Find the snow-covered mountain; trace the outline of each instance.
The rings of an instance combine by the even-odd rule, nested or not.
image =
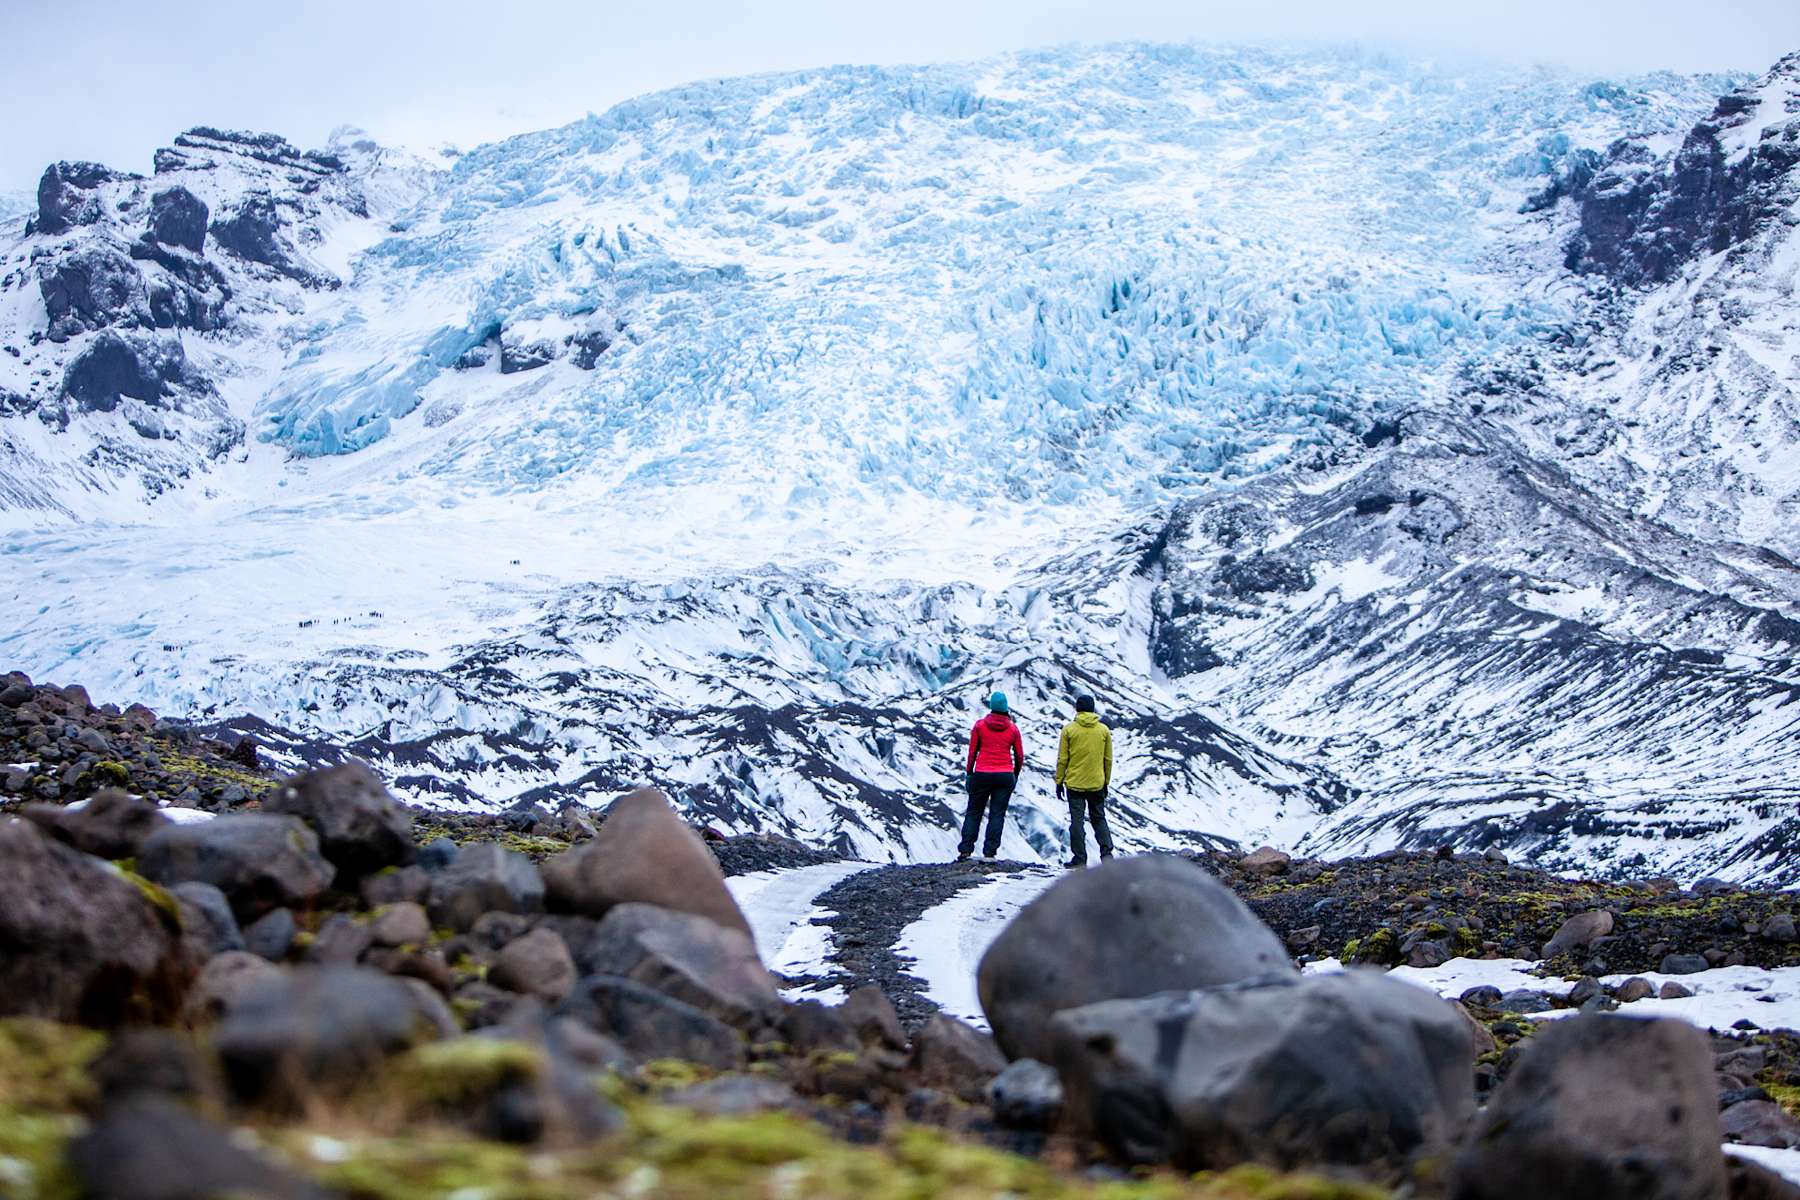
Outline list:
[[[1135,846],[1224,838],[1333,852],[1408,844],[1500,845],[1554,866],[1793,878],[1800,590],[1793,517],[1800,469],[1798,58],[1754,82],[1668,75],[1618,82],[1346,52],[1127,46],[910,69],[843,68],[690,86],[433,165],[350,138],[310,156],[271,138],[190,132],[144,181],[73,163],[51,168],[28,234],[0,243],[0,491],[13,625],[0,640],[19,667],[201,717],[257,713],[295,753],[346,740],[417,798],[455,804],[596,801],[648,776],[726,828],[774,828],[873,858],[940,856],[952,846],[959,741],[981,692],[1007,687],[1042,763],[1074,687],[1094,688],[1122,735],[1116,828]],[[1060,819],[1041,775],[1022,788],[1015,823],[1037,853],[1058,852]]]

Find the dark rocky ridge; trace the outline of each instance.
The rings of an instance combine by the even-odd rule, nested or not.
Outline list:
[[[1600,273],[1632,287],[1668,282],[1686,263],[1706,254],[1724,251],[1750,240],[1766,223],[1782,218],[1800,195],[1800,109],[1788,107],[1786,120],[1767,127],[1756,145],[1735,160],[1727,156],[1721,139],[1756,114],[1764,94],[1780,94],[1800,80],[1800,52],[1785,56],[1762,81],[1721,98],[1712,114],[1694,126],[1671,158],[1659,160],[1642,143],[1617,142],[1605,155],[1580,158],[1567,177],[1533,203],[1546,208],[1564,194],[1575,200],[1581,227],[1567,247],[1567,265],[1574,270]]]

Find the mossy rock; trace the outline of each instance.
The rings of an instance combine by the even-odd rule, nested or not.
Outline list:
[[[511,1083],[538,1079],[547,1068],[541,1050],[526,1043],[496,1038],[465,1036],[421,1045],[396,1058],[385,1074],[383,1089],[409,1106],[450,1108],[484,1097]]]

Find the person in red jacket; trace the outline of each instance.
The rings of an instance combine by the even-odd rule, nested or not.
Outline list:
[[[957,861],[969,860],[985,813],[987,824],[982,856],[991,860],[996,857],[1003,834],[1009,801],[1024,763],[1022,740],[1018,727],[1010,717],[1008,700],[1004,692],[994,692],[988,700],[989,713],[977,722],[971,732],[965,766],[968,798]]]

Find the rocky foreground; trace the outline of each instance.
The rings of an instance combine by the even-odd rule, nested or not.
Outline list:
[[[808,865],[818,853],[773,839],[708,837],[647,789],[600,814],[532,810],[478,817],[412,813],[354,761],[283,778],[249,746],[219,744],[192,728],[10,675],[0,686],[0,1044],[0,1195],[23,1197],[823,1196],[1778,1197],[1800,1190],[1720,1149],[1721,1141],[1800,1146],[1800,1062],[1793,1034],[1744,1028],[1710,1036],[1679,1022],[1609,1015],[1649,983],[1602,986],[1599,976],[1799,960],[1789,895],[1651,880],[1601,884],[1560,879],[1488,855],[1394,855],[1342,863],[1296,862],[1278,853],[1142,856],[1066,877],[1021,912],[982,959],[978,984],[993,1035],[932,1011],[885,949],[908,913],[1008,865],[884,868],[843,884],[843,1004],[785,1001],[724,881],[726,873]],[[1456,1004],[1373,971],[1301,976],[1296,961],[1325,955],[1374,966],[1433,966],[1455,956],[1544,958],[1574,989],[1474,990]],[[1584,1010],[1540,1025],[1528,1015],[1555,1006]]]

